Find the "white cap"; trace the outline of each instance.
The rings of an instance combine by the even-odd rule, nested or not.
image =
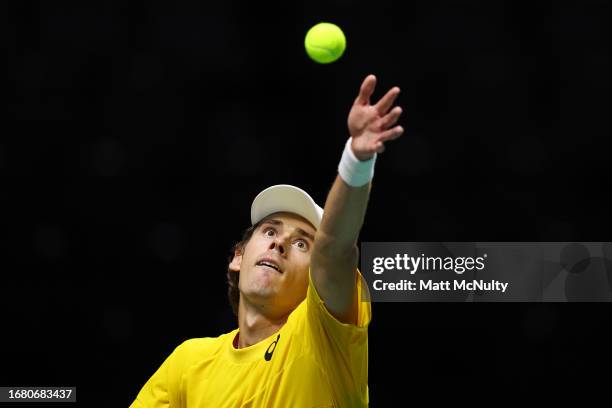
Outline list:
[[[303,217],[311,223],[315,228],[319,228],[323,214],[323,208],[317,205],[310,195],[300,188],[290,185],[283,184],[269,187],[260,192],[253,201],[251,208],[251,220],[253,225],[260,221],[268,215],[278,212],[287,212],[294,213]]]

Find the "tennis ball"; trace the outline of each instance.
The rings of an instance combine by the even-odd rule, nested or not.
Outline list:
[[[337,26],[331,23],[322,22],[311,27],[307,33],[305,39],[305,49],[310,58],[319,63],[325,64],[333,62],[341,57],[346,47],[346,39],[341,29]]]

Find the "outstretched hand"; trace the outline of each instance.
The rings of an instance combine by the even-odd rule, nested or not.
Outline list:
[[[349,132],[352,138],[352,149],[356,157],[362,161],[369,160],[376,153],[382,153],[385,149],[384,142],[401,137],[404,129],[400,126],[394,126],[402,112],[401,107],[391,108],[400,91],[399,87],[393,87],[374,105],[369,104],[376,85],[376,76],[368,75],[362,83],[359,94],[355,100],[348,117],[348,124]]]

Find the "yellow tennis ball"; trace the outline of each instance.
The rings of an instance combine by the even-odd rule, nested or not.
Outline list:
[[[334,24],[330,23],[322,22],[310,28],[305,37],[305,49],[310,58],[319,63],[325,64],[333,62],[341,57],[346,47],[346,39],[341,29]]]

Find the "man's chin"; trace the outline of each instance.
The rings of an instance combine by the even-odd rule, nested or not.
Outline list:
[[[262,299],[271,298],[275,297],[278,292],[276,285],[273,282],[257,280],[259,281],[253,283],[249,288],[248,292],[249,296],[258,298]]]

